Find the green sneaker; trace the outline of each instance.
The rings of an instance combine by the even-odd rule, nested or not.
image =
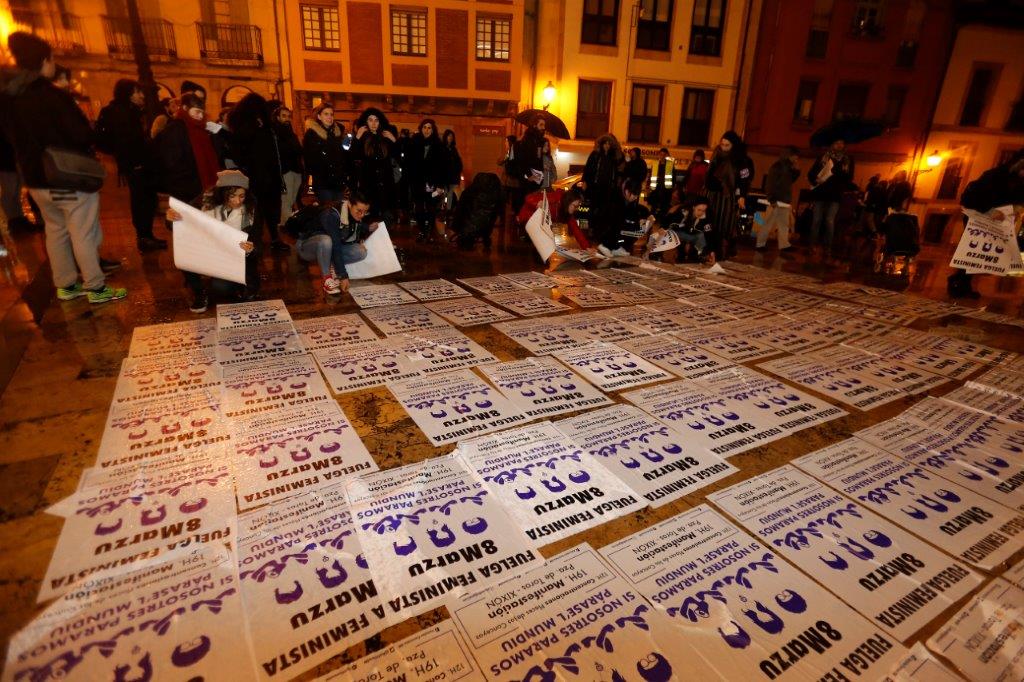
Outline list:
[[[64,301],[72,300],[87,294],[87,292],[78,281],[69,287],[57,287],[57,296],[59,300]]]
[[[103,303],[111,301],[123,299],[127,296],[127,289],[123,288],[113,288],[108,285],[106,285],[100,289],[93,291],[88,291],[88,297],[89,303],[94,304]]]

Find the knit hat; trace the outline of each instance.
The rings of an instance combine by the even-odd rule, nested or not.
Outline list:
[[[30,33],[19,31],[11,34],[8,39],[8,47],[13,56],[18,67],[25,70],[36,71],[40,70],[44,61],[52,56],[52,48],[46,41]]]
[[[184,80],[181,85],[180,92],[183,96],[185,93],[196,92],[202,92],[204,96],[207,90],[202,86],[190,80]]]
[[[245,189],[249,189],[249,178],[239,170],[224,170],[217,173],[216,187],[239,187]]]

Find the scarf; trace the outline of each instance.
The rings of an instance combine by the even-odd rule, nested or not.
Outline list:
[[[195,160],[197,172],[201,185],[205,189],[216,185],[218,171],[221,170],[220,163],[209,133],[205,127],[206,121],[197,121],[189,116],[185,109],[181,109],[176,116],[185,123],[189,141]]]

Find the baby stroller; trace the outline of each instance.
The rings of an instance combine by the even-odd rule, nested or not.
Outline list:
[[[470,250],[480,238],[486,250],[491,247],[491,235],[496,219],[502,214],[504,207],[504,200],[501,181],[495,173],[477,173],[468,188],[466,188],[456,206],[452,226],[459,249]]]
[[[891,274],[909,275],[911,264],[920,251],[918,216],[901,211],[891,213],[883,220],[882,229],[884,236],[884,242],[881,252],[876,256],[875,271]],[[897,259],[902,259],[902,267],[897,269]]]

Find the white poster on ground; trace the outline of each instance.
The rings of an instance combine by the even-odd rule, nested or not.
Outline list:
[[[255,328],[224,331],[219,332],[216,353],[217,359],[223,368],[233,365],[268,362],[273,359],[306,354],[306,352],[297,333],[290,322],[286,323],[268,325]]]
[[[399,381],[422,376],[419,370],[414,367],[411,360],[390,340],[380,340],[361,343],[357,345],[319,350],[314,352],[314,356],[333,392],[337,394],[384,385],[390,381]]]
[[[366,257],[360,261],[346,264],[345,269],[350,280],[363,280],[402,271],[402,267],[400,263],[388,230],[384,223],[379,223],[377,228],[371,233],[363,243],[366,250]]]
[[[56,679],[105,680],[251,679],[255,675],[249,643],[244,631],[244,615],[233,554],[222,547],[205,546],[169,554],[166,562],[158,560],[135,568],[120,567],[86,577],[72,592],[50,606],[11,639],[3,681]]]
[[[527,421],[527,417],[514,407],[510,401],[467,368],[439,375],[389,383],[388,388],[424,434],[432,445],[438,446],[498,430]]]
[[[967,563],[990,571],[1014,554],[1021,546],[1019,538],[1024,531],[1024,517],[967,489],[856,438],[853,438],[793,460],[793,464],[890,521],[912,532]]]
[[[451,328],[450,324],[421,304],[410,304],[397,306],[387,306],[369,309],[363,313],[372,324],[386,336],[432,329],[438,329]]]
[[[933,388],[949,383],[949,379],[895,359],[874,355],[860,349],[845,345],[836,345],[809,353],[808,357],[820,360],[832,366],[840,366],[868,376],[873,380],[913,395],[927,392]]]
[[[646,332],[634,326],[614,318],[602,312],[587,312],[563,316],[558,319],[567,333],[582,344],[592,341],[600,341],[615,342],[625,339],[647,336]]]
[[[560,285],[557,282],[543,273],[529,271],[524,272],[510,273],[503,273],[498,275],[528,289],[549,289]]]
[[[684,442],[679,433],[631,406],[617,405],[556,422],[554,425],[655,508],[698,490],[737,471],[735,467],[690,442]]]
[[[578,374],[568,369],[551,357],[532,357],[516,361],[483,365],[479,370],[524,414],[530,418],[547,417],[612,404],[612,400]]]
[[[452,599],[476,592],[488,584],[543,562],[543,558],[532,549],[499,502],[465,467],[461,460],[449,455],[406,466],[355,478],[346,483],[346,492],[364,556],[372,569],[375,582],[390,616],[401,619],[424,613]]]
[[[1016,398],[997,393],[972,382],[966,384],[944,395],[941,399],[975,410],[1018,424],[1024,424],[1024,402]]]
[[[587,288],[598,288],[604,292],[624,297],[632,304],[638,305],[667,300],[673,300],[674,296],[658,289],[656,285],[648,286],[635,282],[625,282],[621,283],[603,283],[591,285]]]
[[[493,276],[484,276],[463,278],[459,278],[455,281],[474,289],[486,296],[493,294],[508,293],[525,293],[528,287],[518,284],[513,280],[497,275]]]
[[[353,345],[366,341],[374,341],[378,339],[377,335],[357,313],[310,318],[294,322],[294,327],[299,334],[306,349],[311,352],[322,349]]]
[[[728,367],[734,364],[718,357],[698,346],[687,343],[670,334],[662,334],[655,336],[640,337],[617,342],[617,345],[670,372],[677,377],[687,379],[695,379]]]
[[[353,427],[336,403],[296,407],[236,420],[234,424],[234,465],[238,506],[240,510],[250,509],[298,494],[307,494],[339,482],[352,475],[376,471],[378,467]]]
[[[644,306],[634,306],[603,311],[603,314],[638,329],[646,334],[653,335],[669,332],[682,331],[690,328],[690,324],[684,320],[673,317],[655,309]]]
[[[770,372],[791,382],[799,384],[820,394],[861,410],[868,410],[908,397],[907,393],[885,384],[866,374],[860,374],[841,365],[831,365],[810,358],[786,357],[759,363],[758,368]]]
[[[273,325],[292,324],[292,319],[287,308],[282,300],[253,301],[230,304],[218,304],[217,309],[217,324],[219,333],[235,330],[246,329],[251,329]]]
[[[231,419],[254,416],[284,409],[334,403],[311,355],[304,354],[295,356],[271,359],[265,362],[224,368],[222,400],[222,409],[225,417]]]
[[[157,397],[181,395],[197,390],[207,390],[216,394],[221,389],[220,368],[210,347],[177,354],[170,354],[155,356],[129,357],[122,362],[112,402],[114,406],[127,404]]]
[[[784,466],[709,495],[708,499],[733,517],[772,548],[898,640],[905,640],[981,583],[981,577],[965,566],[863,507],[830,490],[809,476],[790,466]]]
[[[1020,680],[1024,677],[1024,591],[1002,579],[996,578],[927,641],[927,646],[933,651],[951,662],[955,668],[970,681],[987,681]]]
[[[551,298],[549,291],[544,291],[543,295],[530,291],[524,290],[520,292],[494,293],[485,295],[487,299],[523,317],[529,317],[559,313],[572,308]]]
[[[429,302],[425,304],[427,308],[438,314],[452,324],[458,326],[474,326],[507,320],[515,319],[515,315],[490,305],[472,296],[459,298]]]
[[[618,682],[622,680],[644,680],[651,682],[692,679],[709,680],[718,678],[713,669],[703,663],[690,642],[676,637],[665,617],[654,609],[605,563],[589,545],[583,544],[549,559],[546,563],[475,596],[469,602],[450,606],[450,612],[488,679],[531,681],[550,680],[574,680],[600,682]]]
[[[652,303],[646,306],[691,327],[705,327],[724,324],[732,326],[738,321],[732,316],[712,308],[693,306],[678,300]]]
[[[788,317],[778,315],[774,317],[740,322],[727,327],[731,332],[794,355],[803,355],[831,345],[830,341],[821,338],[813,334],[799,329],[796,320]]]
[[[131,358],[169,354],[179,354],[216,346],[217,332],[216,319],[206,318],[196,320],[136,327],[133,333],[128,355]]]
[[[457,682],[484,682],[485,678],[470,654],[468,646],[450,618],[416,633],[317,679],[316,682],[381,682],[385,680],[409,682],[434,682],[438,680]]]
[[[580,343],[568,333],[559,318],[544,317],[546,318],[519,320],[493,324],[494,328],[508,337],[530,352],[536,355],[544,355],[563,352],[567,349],[577,347]]]
[[[397,284],[420,301],[433,301],[468,296],[472,296],[472,293],[445,279],[429,279],[424,280],[401,282]]]
[[[962,682],[962,678],[951,671],[942,663],[931,654],[923,644],[916,642],[909,650],[893,667],[882,682],[916,682],[920,681],[935,682]]]
[[[450,327],[445,329],[423,331],[389,337],[388,341],[403,354],[411,367],[423,376],[437,374],[484,364],[497,362],[497,358],[483,347],[456,329]]]
[[[173,242],[174,265],[179,270],[208,276],[244,285],[247,253],[241,248],[241,243],[249,240],[247,234],[226,224],[175,198],[169,197],[169,207],[180,214],[181,219],[174,221]]]
[[[896,639],[884,634],[765,545],[743,532],[705,504],[602,548],[601,553],[654,607],[668,616],[677,638],[691,643],[706,665],[715,669],[715,679],[738,680],[836,680],[866,677],[873,679],[887,671],[906,651]]]
[[[334,486],[245,514],[239,518],[238,566],[241,589],[246,613],[246,621],[260,680],[291,679],[375,634],[391,624],[366,561],[341,487]]]
[[[850,345],[887,359],[898,361],[926,371],[953,379],[960,379],[985,366],[981,363],[946,355],[926,349],[916,347],[910,342],[903,342],[890,337],[876,337],[851,340]]]
[[[574,370],[578,372],[603,391],[615,391],[648,384],[672,378],[670,374],[636,355],[614,344],[595,341],[576,348],[568,349],[557,354],[557,358]]]
[[[416,302],[416,298],[395,284],[382,284],[374,285],[367,284],[350,286],[349,292],[356,304],[361,308],[369,308],[383,306],[390,306]]]
[[[1016,371],[997,367],[991,369],[970,381],[968,385],[977,386],[986,390],[997,392],[1024,401],[1024,371]]]
[[[761,319],[773,316],[774,312],[761,308],[753,307],[742,302],[712,294],[705,293],[681,296],[681,300],[693,306],[710,308],[729,315],[741,320]]]
[[[561,296],[582,308],[590,308],[631,305],[635,302],[623,294],[609,292],[589,286],[565,286],[560,289]]]
[[[591,456],[579,448],[548,421],[512,429],[460,443],[457,451],[469,469],[479,476],[521,529],[530,543],[539,546],[558,541],[611,520],[644,508],[646,503],[605,468],[590,466]]]

